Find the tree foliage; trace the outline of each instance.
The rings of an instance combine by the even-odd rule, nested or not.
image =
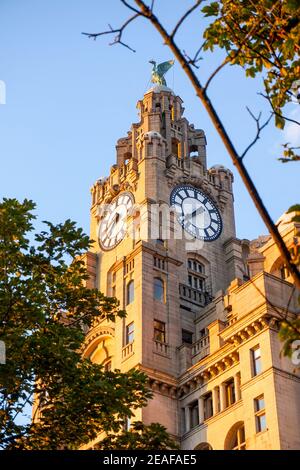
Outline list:
[[[84,331],[93,325],[94,320],[104,315],[111,321],[126,314],[120,309],[118,299],[106,297],[99,290],[86,288],[84,283],[87,279],[87,273],[81,256],[90,246],[89,238],[69,220],[57,226],[45,221],[46,229],[34,235],[33,227],[35,203],[26,199],[22,204],[14,199],[4,199],[0,206],[0,339],[6,345],[6,363],[0,365],[0,447],[12,449],[74,449],[97,437],[101,432],[112,433],[121,433],[126,419],[132,417],[134,410],[145,405],[151,396],[147,383],[147,377],[138,370],[132,370],[125,374],[118,371],[105,372],[103,367],[83,358],[81,352],[85,337]],[[34,421],[19,419],[27,408],[34,405]],[[162,441],[170,441],[167,433],[160,430],[159,435]],[[135,447],[135,442],[131,435],[130,445]]]
[[[154,423],[148,426],[139,421],[135,421],[132,425],[130,430],[120,435],[110,434],[96,447],[100,450],[111,450],[115,449],[122,450],[133,450],[137,448],[140,450],[155,450],[178,449],[178,445],[170,438],[166,438],[166,428],[158,423]]]

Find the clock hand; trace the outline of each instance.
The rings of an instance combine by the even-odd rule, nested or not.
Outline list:
[[[193,218],[197,216],[197,215],[201,215],[204,211],[203,207],[199,206],[201,207],[199,207],[195,210],[193,212],[191,216]]]
[[[107,228],[107,233],[108,233],[115,227],[119,220],[117,216],[120,214],[117,213],[115,217],[113,219],[109,226]]]
[[[203,206],[202,208],[201,206],[196,209],[190,214],[190,213],[185,215],[184,213],[184,217],[188,222],[191,218],[192,219],[198,215],[202,214],[204,211]]]

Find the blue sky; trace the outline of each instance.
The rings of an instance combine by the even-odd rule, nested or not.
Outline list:
[[[6,83],[6,105],[0,105],[0,197],[32,198],[37,204],[38,219],[60,222],[70,217],[89,232],[90,187],[96,179],[108,173],[110,167],[115,161],[115,141],[127,133],[132,122],[137,122],[136,103],[148,87],[151,69],[149,59],[166,60],[173,57],[157,33],[143,19],[131,24],[126,33],[124,40],[137,50],[135,54],[120,46],[109,47],[112,37],[104,37],[94,42],[81,35],[82,31],[94,32],[106,29],[108,23],[118,26],[129,14],[118,0],[0,0],[0,79]],[[289,125],[284,134],[270,125],[258,143],[247,156],[245,162],[274,220],[292,204],[299,201],[299,181],[297,164],[284,165],[277,161],[281,142],[297,140],[297,130]],[[233,171],[235,179],[234,183],[237,235],[243,238],[253,238],[266,230],[258,215],[206,113],[178,64],[167,75],[168,83],[184,101],[186,117],[198,127],[205,130],[208,142],[208,165],[223,164]],[[245,79],[242,71],[230,67],[219,75],[212,84],[210,94],[238,150],[243,150],[255,133],[255,127],[245,108],[247,104],[256,113],[261,110],[268,116],[268,110],[262,98],[257,96],[260,86],[260,80]],[[177,37],[182,48],[193,53],[200,42],[203,23],[199,14],[195,12]],[[167,26],[174,24],[182,12],[194,2],[187,0],[156,0],[157,11]],[[221,58],[219,53],[200,62],[199,77],[205,78]],[[295,103],[286,111],[296,117],[300,114]]]

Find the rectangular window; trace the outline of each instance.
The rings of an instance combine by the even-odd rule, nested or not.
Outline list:
[[[181,408],[181,427],[182,433],[184,433],[188,431],[187,428],[186,423],[185,408]]]
[[[189,406],[190,418],[190,424],[191,428],[192,428],[196,427],[199,423],[199,418],[198,405],[198,401],[196,401],[190,404],[192,405]]]
[[[162,343],[166,343],[166,327],[165,323],[157,320],[154,320],[154,340]]]
[[[203,397],[204,415],[204,421],[212,416],[213,416],[213,405],[212,398],[212,394],[211,392],[209,393]]]
[[[266,430],[267,429],[266,420],[265,406],[264,395],[260,395],[260,396],[254,399],[255,420],[256,422],[256,432],[258,433]]]
[[[251,349],[251,353],[252,371],[252,376],[255,376],[261,373],[262,369],[261,358],[261,350],[259,345],[258,344],[255,348]]]
[[[205,328],[204,328],[200,330],[199,334],[200,338],[205,337],[203,336],[207,336],[208,332],[209,331]]]
[[[193,333],[189,331],[183,329],[182,332],[182,343],[192,344],[193,340]]]
[[[126,345],[133,342],[134,338],[134,322],[132,322],[126,326]]]
[[[232,378],[225,383],[226,402],[226,407],[230,406],[235,403],[236,399],[235,398],[234,379]]]

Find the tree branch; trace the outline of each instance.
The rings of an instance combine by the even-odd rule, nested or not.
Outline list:
[[[271,113],[268,119],[261,126],[260,122],[261,116],[261,111],[258,116],[259,117],[255,117],[255,116],[247,106],[246,108],[247,110],[256,123],[256,127],[257,129],[256,134],[253,140],[252,141],[246,148],[239,158],[243,159],[248,152],[256,143],[259,139],[262,131],[269,123],[272,117],[273,117],[273,113]]]
[[[285,120],[298,125],[300,126],[300,122],[294,119],[288,117],[284,115],[283,115],[277,111],[276,110],[274,107],[272,102],[269,96],[264,94],[260,92],[260,93],[257,94],[259,95],[266,99],[269,103],[272,109],[274,115],[275,115],[284,119]]]
[[[90,33],[82,32],[82,34],[87,36],[92,39],[96,40],[99,36],[112,34],[116,34],[114,40],[110,45],[120,44],[121,45],[127,48],[133,52],[137,52],[127,44],[122,41],[122,36],[125,29],[130,23],[140,16],[144,16],[141,13],[137,12],[127,20],[123,24],[120,28],[114,29],[109,25],[108,25],[110,29],[106,31],[98,33]],[[125,1],[121,0],[125,5],[129,7]]]
[[[175,35],[183,23],[193,11],[197,9],[202,2],[204,0],[197,0],[195,4],[188,10],[186,12],[180,19],[176,25],[175,26],[171,34],[170,35],[171,38],[174,38]]]

